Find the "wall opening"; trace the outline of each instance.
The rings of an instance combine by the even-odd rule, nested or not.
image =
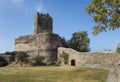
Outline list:
[[[71,66],[75,66],[75,60],[73,60],[75,59],[71,60]]]

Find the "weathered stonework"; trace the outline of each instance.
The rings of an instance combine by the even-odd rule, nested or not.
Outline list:
[[[52,24],[53,20],[51,16],[48,15],[50,14],[44,14],[40,13],[42,14],[38,13],[35,15],[34,22],[34,34],[43,33],[47,32],[48,33],[52,33]]]
[[[115,52],[78,52],[70,48],[66,48],[60,47],[58,49],[58,61],[62,61],[63,62],[60,56],[63,52],[63,51],[68,54],[68,65],[70,65],[71,67],[72,61],[73,59],[75,62],[75,66],[82,67],[87,67],[102,68],[111,68],[109,67],[113,66],[114,63],[119,61],[120,59],[119,54]]]
[[[29,35],[21,36],[17,38],[16,37],[15,44],[15,51],[23,51],[27,52],[30,56],[31,57],[33,57],[37,55],[41,55],[45,57],[45,61],[43,62],[52,62],[57,61],[57,48],[60,46],[64,46],[61,44],[63,44],[63,40],[62,39],[59,35],[52,33],[52,18],[47,14],[42,14],[38,13],[35,15],[34,28],[34,33],[33,35]]]
[[[60,46],[62,46],[62,42],[61,44],[62,41],[60,37],[58,36],[60,35],[54,34],[44,33],[40,33],[36,35],[21,36],[18,38],[16,38],[15,45],[15,51],[24,51],[28,53],[31,57],[33,57],[37,55],[41,55],[45,57],[46,59],[45,61],[49,62],[52,61],[57,61],[57,48]]]
[[[41,55],[45,57],[45,63],[50,62],[59,61],[63,62],[62,58],[60,56],[63,52],[63,51],[68,54],[68,65],[80,66],[85,67],[110,67],[116,62],[120,60],[120,56],[116,53],[110,52],[87,52],[81,53],[69,48],[64,48],[62,47],[69,46],[65,41],[65,40],[60,37],[59,35],[52,33],[52,18],[47,14],[43,14],[37,13],[35,17],[34,26],[34,34],[30,35],[21,36],[15,39],[15,51],[23,51],[27,52],[30,57],[31,58],[37,55]],[[117,46],[120,47],[120,44]],[[58,48],[59,47],[61,48]]]

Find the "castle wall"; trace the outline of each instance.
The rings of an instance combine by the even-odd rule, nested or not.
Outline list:
[[[63,51],[69,55],[68,60],[68,65],[72,66],[71,65],[71,60],[75,60],[75,66],[88,67],[99,67],[97,68],[101,67],[105,68],[103,67],[109,68],[116,62],[119,60],[119,55],[117,53],[113,52],[78,52],[74,50],[73,49],[60,47],[59,49],[58,47],[58,56],[59,60],[58,58],[59,62],[61,60],[60,55],[61,53],[62,55]]]
[[[45,57],[45,62],[50,62],[57,61],[57,50],[58,46],[61,46],[61,41],[60,37],[56,34],[42,33],[34,35],[23,36],[16,38],[15,43],[15,51],[23,51],[27,52],[30,56],[31,57],[33,57],[37,55],[41,55]]]

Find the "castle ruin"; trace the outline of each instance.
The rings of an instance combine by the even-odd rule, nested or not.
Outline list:
[[[15,51],[22,51],[27,52],[27,53],[30,57],[31,58],[35,57],[36,55],[40,55],[45,57],[44,63],[58,61],[64,62],[64,61],[61,57],[61,55],[63,52],[67,54],[68,55],[67,64],[70,65],[74,66],[91,67],[108,67],[110,68],[116,62],[120,61],[120,57],[118,53],[114,52],[82,52],[78,52],[72,49],[68,48],[64,48],[67,44],[58,34],[54,34],[52,31],[53,29],[52,24],[53,20],[52,17],[47,14],[38,13],[35,15],[34,22],[34,34],[30,35],[21,36],[15,39]],[[117,46],[120,47],[120,44]]]
[[[34,22],[34,34],[30,35],[21,36],[15,39],[15,51],[22,51],[27,52],[30,56],[31,58],[37,55],[41,55],[45,57],[45,62],[52,62],[57,61],[57,48],[61,46],[63,46],[63,41],[61,37],[57,34],[54,34],[52,31],[52,23],[53,21],[51,16],[48,15],[50,14],[46,14],[38,13],[35,15]]]

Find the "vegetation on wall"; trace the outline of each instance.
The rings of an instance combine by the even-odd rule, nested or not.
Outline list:
[[[68,61],[69,55],[63,51],[60,55],[60,56],[63,60],[64,65],[65,64],[68,64]]]
[[[90,39],[88,37],[87,31],[78,31],[80,32],[76,32],[71,36],[73,37],[69,40],[70,46],[71,48],[77,51],[82,52],[86,52],[90,51],[89,45],[90,41]]]
[[[86,7],[86,10],[88,14],[92,16],[93,20],[96,24],[93,28],[94,31],[93,32],[94,35],[96,35],[101,32],[104,31],[110,30],[114,30],[118,28],[120,28],[120,0],[98,0],[100,1],[96,0],[92,0],[92,3]]]

